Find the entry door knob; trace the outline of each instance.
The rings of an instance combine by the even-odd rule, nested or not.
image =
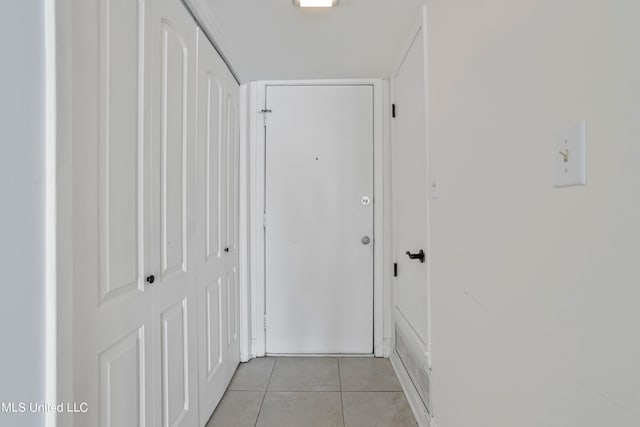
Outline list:
[[[366,236],[362,237],[361,241],[363,245],[367,245],[369,244],[371,240],[369,236]]]

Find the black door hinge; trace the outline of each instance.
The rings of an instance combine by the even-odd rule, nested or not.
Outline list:
[[[268,113],[272,113],[272,110],[270,109],[265,109],[267,108],[263,109],[258,112],[259,114],[263,114],[263,123],[266,128],[267,125],[267,115]]]
[[[394,263],[394,267],[393,269],[394,273],[394,277],[397,277],[398,275],[398,264],[396,263]]]
[[[392,104],[392,118],[395,118],[396,116],[396,105],[394,104]]]

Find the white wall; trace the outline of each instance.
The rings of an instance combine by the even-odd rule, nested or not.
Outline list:
[[[640,152],[640,2],[633,0],[433,0],[429,1],[430,105],[432,165],[440,174],[443,196],[432,204],[433,362],[433,404],[438,427],[564,427],[639,426],[640,420]],[[553,189],[551,169],[553,136],[557,129],[587,120],[587,186]]]
[[[0,257],[2,276],[0,283],[0,321],[2,336],[0,355],[0,402],[42,402],[44,397],[44,128],[44,26],[42,1],[6,0],[0,8],[0,51],[2,55],[0,74]],[[11,415],[0,412],[0,425],[31,426],[42,425],[43,414],[23,414]]]

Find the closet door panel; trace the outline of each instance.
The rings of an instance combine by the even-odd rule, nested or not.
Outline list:
[[[95,340],[97,345],[94,351],[98,365],[96,371],[100,410],[91,412],[100,416],[100,426],[149,426],[150,406],[148,399],[151,384],[149,374],[151,370],[150,343],[146,334],[151,325],[151,298],[144,285],[144,266],[146,254],[146,232],[145,228],[147,185],[146,180],[148,164],[145,157],[148,149],[146,121],[148,109],[145,67],[148,51],[145,29],[148,19],[148,9],[145,1],[100,0],[98,8],[98,169],[98,190],[97,195],[99,276],[97,301],[89,307],[95,307],[95,330],[79,342],[87,344]]]
[[[228,315],[227,328],[227,345],[229,348],[228,352],[230,361],[235,361],[236,345],[238,342],[238,308],[239,304],[238,297],[238,290],[237,269],[235,265],[226,273],[227,295],[227,311]]]
[[[142,327],[113,344],[99,355],[99,364],[100,426],[107,426],[130,427],[148,425],[145,418],[146,393],[144,360],[145,350],[145,339],[144,328]]]
[[[187,358],[189,354],[188,342],[187,338],[188,334],[187,328],[188,322],[188,305],[186,298],[164,311],[161,316],[162,330],[162,393],[163,397],[162,404],[162,426],[180,426],[183,420],[188,415],[189,405],[189,383],[188,362]]]
[[[227,204],[226,209],[228,220],[226,224],[226,245],[229,249],[224,268],[231,284],[229,288],[233,294],[232,304],[228,308],[233,311],[228,314],[233,327],[228,330],[232,333],[228,344],[232,346],[229,351],[236,357],[233,361],[239,361],[240,347],[238,333],[239,300],[238,279],[238,243],[239,187],[240,125],[239,113],[240,109],[240,88],[228,69],[226,69],[225,87],[226,93],[228,114],[227,119],[226,158],[225,176],[226,188],[226,198]]]
[[[230,378],[233,374],[240,360],[239,327],[239,281],[238,277],[239,255],[238,247],[239,179],[239,86],[228,69],[225,68],[225,87],[227,107],[227,129],[225,141],[225,166],[223,171],[225,175],[226,203],[225,210],[227,217],[224,234],[226,241],[225,246],[228,250],[224,259],[223,271],[226,278],[227,290],[227,373]]]
[[[143,259],[143,192],[142,183],[143,175],[144,137],[143,126],[145,107],[142,101],[144,49],[140,32],[144,27],[144,1],[102,0],[100,7],[100,56],[99,60],[100,80],[100,129],[99,154],[100,196],[99,200],[101,255],[100,301],[104,302],[127,293],[143,291],[141,270]]]
[[[147,1],[141,0],[86,0],[75,3],[72,11],[73,53],[72,145],[73,165],[73,244],[74,248],[73,285],[74,328],[73,335],[74,394],[87,402],[89,409],[86,413],[72,414],[76,425],[107,426],[153,426],[152,381],[152,296],[145,284],[145,262],[148,258],[149,180],[150,153],[149,123],[151,50],[149,25],[152,15]]]
[[[195,271],[195,232],[193,219],[195,215],[195,149],[197,53],[196,48],[197,27],[184,5],[178,0],[156,0],[154,4],[153,34],[154,38],[154,95],[153,104],[154,158],[155,172],[153,176],[154,198],[154,215],[152,221],[156,239],[153,264],[159,273],[153,285],[153,314],[154,378],[156,382],[154,389],[154,409],[157,425],[165,427],[194,426],[198,424],[197,335]]]
[[[235,370],[236,365],[230,366],[228,350],[228,329],[229,319],[228,286],[225,266],[229,257],[227,231],[228,205],[227,198],[228,166],[227,151],[228,115],[225,77],[226,67],[202,32],[198,32],[198,88],[197,159],[198,169],[196,186],[197,190],[197,213],[196,217],[197,251],[198,322],[199,334],[198,350],[200,359],[199,366],[200,420],[202,424],[206,423],[221,398],[231,378],[230,370]]]
[[[201,370],[201,376],[208,382],[215,379],[214,376],[220,371],[223,361],[223,324],[222,289],[222,278],[217,280],[205,287],[204,328],[205,332],[204,353],[203,361],[204,365]]]
[[[186,226],[187,204],[187,173],[186,168],[188,137],[186,126],[189,112],[187,104],[190,100],[187,95],[188,87],[188,51],[185,40],[172,22],[163,20],[161,27],[162,52],[161,73],[161,125],[160,193],[161,207],[161,258],[163,275],[186,271],[187,244]]]
[[[238,213],[238,146],[239,139],[238,96],[237,89],[234,82],[229,82],[228,76],[227,101],[227,108],[228,114],[227,119],[226,158],[225,166],[227,178],[226,181],[226,209],[227,217],[225,239],[226,237],[226,247],[235,252],[237,251]]]
[[[201,105],[204,116],[200,120],[204,126],[200,130],[202,134],[202,153],[205,160],[204,175],[199,178],[204,181],[204,185],[201,189],[200,196],[204,198],[205,204],[205,262],[209,264],[219,262],[222,256],[223,244],[222,221],[222,206],[223,184],[222,167],[223,131],[225,131],[223,124],[223,80],[220,76],[221,72],[214,66],[201,71],[201,80],[202,86],[199,93],[205,105]]]

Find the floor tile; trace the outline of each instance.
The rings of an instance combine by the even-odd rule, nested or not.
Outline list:
[[[263,399],[265,392],[247,391],[227,391],[205,427],[254,427]]]
[[[389,360],[380,358],[340,358],[339,362],[341,385],[341,391],[402,391],[402,388],[397,378],[394,370]]]
[[[272,373],[276,358],[257,358],[245,363],[241,363],[234,375],[228,389],[231,390],[242,390],[246,391],[250,390],[257,391],[265,391]]]
[[[305,358],[293,357],[277,359],[268,389],[270,391],[340,391],[340,384],[337,358],[322,358],[309,357]]]
[[[255,427],[343,427],[343,419],[341,393],[337,392],[267,392],[257,423]]]
[[[402,392],[342,392],[344,411],[345,427],[417,427],[416,422],[405,396]]]

